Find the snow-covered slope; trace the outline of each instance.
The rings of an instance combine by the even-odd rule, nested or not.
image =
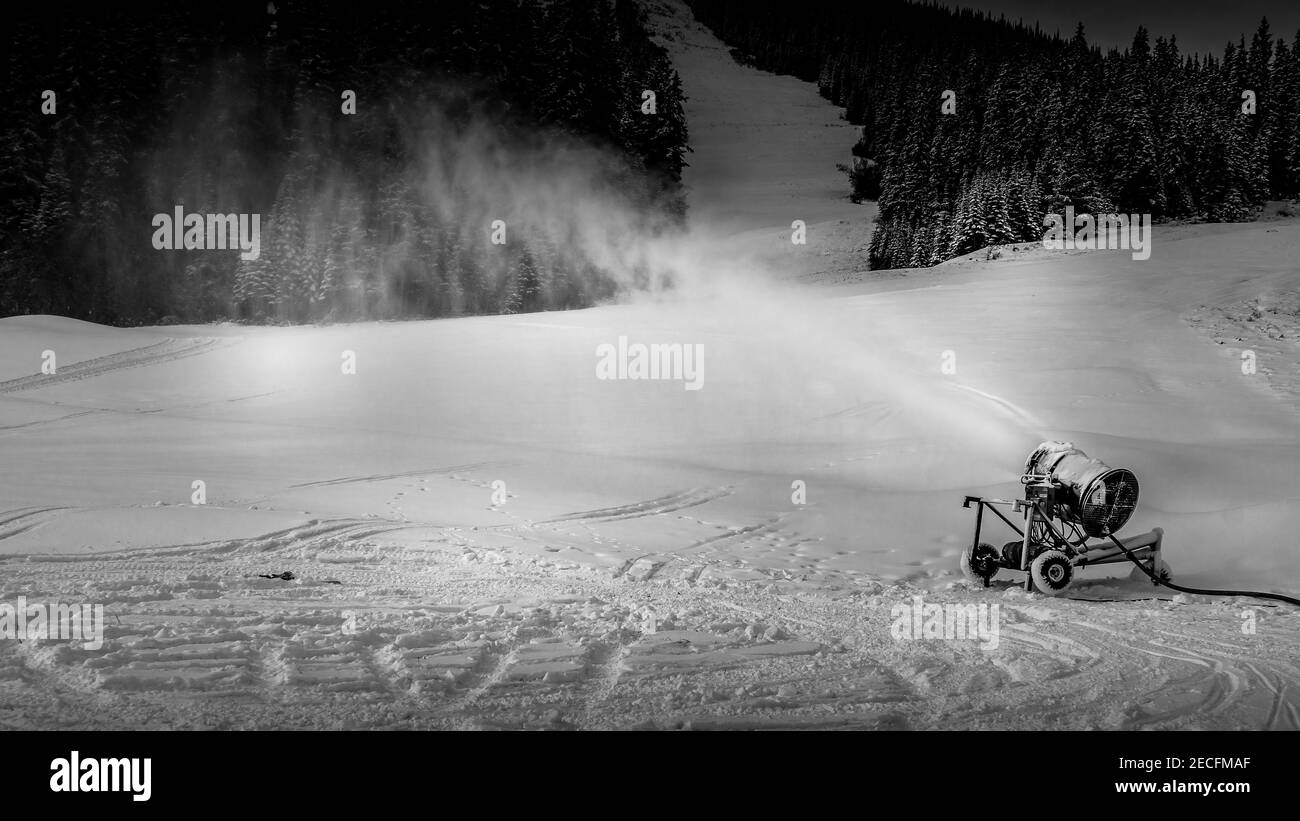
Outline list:
[[[869,233],[871,208],[847,203],[838,171],[855,136],[809,85],[737,66],[680,5],[663,4],[655,17],[691,95],[693,231],[678,248],[684,291],[630,304],[564,313],[305,328],[186,327],[123,331],[46,317],[0,319],[0,598],[93,600],[109,608],[109,642],[100,650],[0,641],[0,722],[8,726],[733,726],[992,727],[1300,727],[1290,683],[1298,681],[1295,612],[1244,601],[1187,599],[1088,571],[1077,597],[1123,602],[1044,600],[999,580],[991,591],[968,587],[956,570],[972,522],[963,494],[1016,495],[1022,459],[1043,438],[1070,438],[1095,457],[1136,470],[1144,490],[1130,533],[1160,525],[1177,578],[1194,585],[1300,589],[1299,417],[1266,373],[1296,368],[1295,350],[1273,349],[1254,376],[1183,318],[1207,304],[1230,304],[1295,282],[1296,223],[1156,229],[1153,257],[1029,250],[886,277],[844,276]],[[1002,604],[1000,647],[985,651],[965,641],[895,641],[890,609],[916,594],[930,602]],[[703,345],[702,389],[681,382],[597,379],[598,348],[619,341]],[[808,222],[808,245],[789,243],[791,220]],[[43,351],[58,353],[58,374],[39,375]],[[1241,632],[1245,606],[1259,613],[1257,633]]]

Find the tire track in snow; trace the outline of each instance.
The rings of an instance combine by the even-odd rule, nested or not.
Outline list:
[[[1041,654],[1076,668],[1075,674],[1082,672],[1100,660],[1100,654],[1082,642],[1035,628],[1029,628],[1012,625],[1001,626],[1001,638],[1011,640],[1034,648]]]
[[[1158,688],[1132,694],[1122,729],[1138,729],[1201,716],[1219,715],[1250,694],[1252,689],[1244,674],[1234,667],[1234,660],[1227,656],[1171,646],[1158,638],[1138,638],[1131,634],[1085,622],[1073,622],[1078,626],[1103,632],[1113,637],[1110,648],[1128,652],[1139,658],[1143,656],[1160,660],[1148,673],[1164,673],[1168,677]],[[1168,662],[1190,665],[1198,669],[1191,676],[1176,677],[1177,669]],[[1160,631],[1155,632],[1186,642],[1201,641],[1191,637]],[[1121,666],[1119,659],[1110,659],[1107,666],[1113,669]],[[1181,696],[1190,697],[1178,703]],[[1149,713],[1144,705],[1152,705]]]
[[[1128,645],[1129,649],[1155,657],[1194,665],[1202,669],[1202,673],[1173,682],[1179,686],[1176,692],[1201,695],[1190,704],[1168,708],[1147,716],[1137,715],[1137,709],[1131,711],[1127,729],[1135,729],[1155,724],[1206,714],[1212,715],[1223,711],[1246,691],[1240,675],[1232,670],[1225,659],[1188,650],[1176,650],[1157,641],[1149,641],[1146,646]],[[1146,694],[1147,697],[1169,694],[1171,687],[1167,684],[1158,690]]]
[[[1243,661],[1243,666],[1250,670],[1274,696],[1272,707],[1263,729],[1268,730],[1282,729],[1293,730],[1300,730],[1300,714],[1286,695],[1289,684],[1279,676],[1275,682],[1252,663]],[[1286,719],[1284,727],[1283,717]]]
[[[1234,675],[1240,681],[1240,692],[1237,698],[1246,698],[1257,692],[1250,684],[1249,676],[1231,673],[1230,665],[1237,664],[1249,671],[1272,696],[1270,713],[1262,729],[1276,729],[1286,719],[1287,729],[1300,729],[1300,712],[1286,695],[1289,684],[1284,674],[1262,662],[1254,664],[1246,660],[1247,649],[1238,644],[1210,640],[1181,633],[1161,630],[1159,634],[1181,642],[1206,644],[1227,648],[1232,654],[1198,654],[1190,650],[1184,651],[1211,661],[1219,661],[1230,675]],[[1294,647],[1291,653],[1284,653],[1283,657],[1294,656]],[[1294,671],[1291,675],[1292,681],[1297,678]]]

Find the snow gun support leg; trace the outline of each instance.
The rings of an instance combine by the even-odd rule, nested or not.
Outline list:
[[[1168,575],[1167,564],[1163,561],[1162,552],[1163,529],[1158,527],[1149,532],[1121,539],[1114,539],[1114,543],[1080,547],[1076,566],[1130,562],[1130,557],[1137,559],[1150,574],[1158,574],[1167,579]]]
[[[986,588],[999,568],[1018,569],[1007,564],[1003,555],[993,546],[981,541],[985,509],[989,510],[1021,537],[1030,531],[1023,531],[997,507],[1001,506],[1018,508],[1019,500],[992,499],[974,496],[966,496],[962,507],[969,508],[974,504],[976,508],[976,519],[974,533],[970,547],[965,550],[962,557],[962,568],[967,577],[973,580],[980,579]]]
[[[1016,506],[1025,513],[1025,526],[1020,553],[1020,569],[1025,575],[1024,586],[1026,591],[1032,592],[1034,588],[1029,568],[1034,545],[1033,536],[1037,517],[1039,513],[1037,504],[1030,502],[1024,502]]]

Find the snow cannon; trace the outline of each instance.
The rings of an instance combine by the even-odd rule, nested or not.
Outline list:
[[[1160,528],[1121,540],[1114,535],[1130,520],[1137,503],[1139,486],[1134,472],[1124,468],[1114,468],[1086,454],[1069,442],[1047,441],[1036,447],[1027,459],[1020,479],[1025,491],[1023,499],[1011,500],[966,496],[963,507],[976,506],[975,535],[959,562],[966,578],[982,581],[986,588],[1001,568],[1025,573],[1025,589],[1058,596],[1070,587],[1076,568],[1097,564],[1133,562],[1130,580],[1168,580],[1172,574],[1161,556],[1163,532]],[[985,510],[991,511],[1020,538],[1005,542],[1001,549],[981,540]],[[1009,507],[1025,519],[1020,526],[999,509]],[[1089,538],[1106,540],[1089,545]]]

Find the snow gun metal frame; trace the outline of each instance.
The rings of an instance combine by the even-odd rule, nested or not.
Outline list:
[[[985,588],[1000,568],[1025,572],[1025,589],[1058,596],[1070,587],[1075,568],[1098,564],[1134,562],[1131,579],[1145,578],[1156,584],[1172,576],[1161,556],[1163,530],[1159,528],[1121,540],[1114,535],[1128,520],[1136,506],[1138,487],[1135,475],[1126,469],[1113,469],[1064,442],[1044,442],[1030,455],[1020,480],[1025,490],[1024,499],[1010,500],[965,495],[963,507],[977,505],[974,538],[961,555],[961,568],[966,578],[983,581]],[[1018,541],[1008,541],[1001,550],[981,540],[985,509],[991,511],[1021,537]],[[1000,511],[998,506],[1009,507],[1024,517],[1023,529]],[[1110,543],[1088,544],[1088,538],[1106,538]]]

